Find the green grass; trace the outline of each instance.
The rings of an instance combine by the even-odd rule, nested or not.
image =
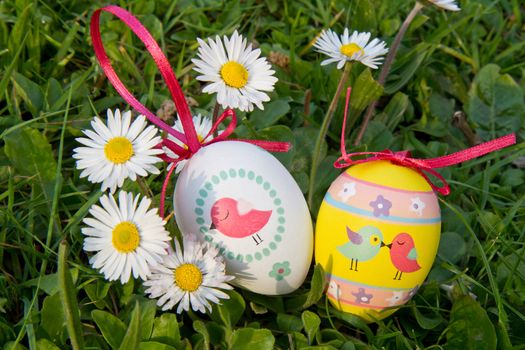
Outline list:
[[[94,57],[88,30],[90,14],[104,2],[7,0],[0,2],[0,318],[0,348],[13,349],[121,348],[126,349],[280,348],[355,349],[525,349],[525,175],[522,167],[525,154],[525,8],[520,0],[460,0],[460,13],[444,12],[428,6],[415,19],[404,38],[373,119],[360,147],[348,150],[411,150],[414,156],[425,158],[443,155],[469,147],[469,141],[452,120],[455,111],[464,111],[470,130],[484,141],[514,131],[518,136],[517,146],[439,171],[451,184],[452,194],[440,200],[443,222],[440,248],[430,275],[415,297],[392,316],[375,324],[366,324],[354,316],[336,311],[321,294],[322,272],[313,266],[304,286],[291,296],[267,297],[238,289],[210,315],[163,313],[144,297],[141,282],[108,283],[88,265],[88,257],[82,250],[81,221],[101,194],[98,187],[80,178],[71,155],[78,137],[94,114],[104,115],[107,108],[128,108],[105,78]],[[390,43],[413,3],[393,0],[320,1],[248,0],[240,2],[231,0],[117,2],[140,18],[165,51],[186,94],[198,102],[192,111],[210,115],[214,104],[213,96],[202,94],[191,65],[197,46],[196,38],[231,33],[235,27],[268,54],[280,53],[286,65],[275,66],[279,82],[264,112],[240,113],[236,137],[289,140],[294,146],[290,153],[277,155],[306,193],[315,138],[340,76],[334,66],[320,67],[321,56],[313,51],[309,44],[322,29],[330,27],[339,32],[345,27],[371,32]],[[170,95],[142,44],[117,19],[102,15],[102,31],[107,50],[122,79],[151,110],[157,110]],[[337,157],[343,105],[341,101],[323,146],[322,163],[314,187],[312,213],[314,218],[325,191],[339,173],[330,166]],[[348,140],[353,140],[370,97],[365,93],[379,73],[355,64],[349,82],[358,96],[351,105]],[[141,185],[128,183],[126,189],[153,195],[158,205],[163,174],[149,177]],[[464,297],[470,292],[478,298]],[[455,286],[447,294],[446,286]]]

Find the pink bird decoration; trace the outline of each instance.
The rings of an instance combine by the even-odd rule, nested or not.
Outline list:
[[[417,253],[414,242],[411,236],[407,233],[401,233],[395,236],[391,244],[387,245],[390,249],[390,254],[391,260],[393,264],[398,270],[394,276],[394,280],[401,280],[403,272],[409,273],[417,271],[422,268],[417,261]]]
[[[209,229],[215,229],[226,236],[234,238],[243,238],[251,235],[257,245],[263,241],[257,233],[267,224],[273,211],[271,210],[261,210],[253,209],[251,204],[245,201],[226,197],[218,200],[214,203],[211,209],[211,217],[212,223]]]

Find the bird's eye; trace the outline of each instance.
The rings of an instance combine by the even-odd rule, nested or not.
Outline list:
[[[379,241],[379,237],[376,235],[374,235],[370,237],[370,243],[374,245],[377,245]]]

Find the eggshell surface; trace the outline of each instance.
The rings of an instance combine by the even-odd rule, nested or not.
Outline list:
[[[303,283],[310,266],[313,250],[313,231],[311,219],[304,197],[294,179],[283,165],[268,152],[257,146],[245,142],[235,141],[222,141],[201,148],[187,163],[177,179],[174,197],[174,205],[177,224],[183,233],[197,233],[203,239],[219,248],[226,261],[227,272],[235,277],[233,283],[252,292],[268,295],[277,295],[289,293],[295,290]]]
[[[316,225],[315,252],[316,261],[324,267],[328,284],[327,297],[337,309],[357,315],[369,322],[387,317],[399,306],[411,299],[428,275],[438,249],[441,223],[440,210],[436,195],[425,179],[414,170],[385,161],[373,161],[351,166],[332,183],[321,205]]]

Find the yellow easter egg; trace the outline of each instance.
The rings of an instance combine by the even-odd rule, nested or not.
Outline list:
[[[324,268],[328,284],[327,295],[331,303],[339,310],[357,315],[369,322],[387,317],[414,295],[429,273],[438,249],[441,223],[440,211],[437,196],[424,178],[415,170],[385,161],[373,161],[351,166],[332,183],[321,205],[316,225],[315,258]]]

